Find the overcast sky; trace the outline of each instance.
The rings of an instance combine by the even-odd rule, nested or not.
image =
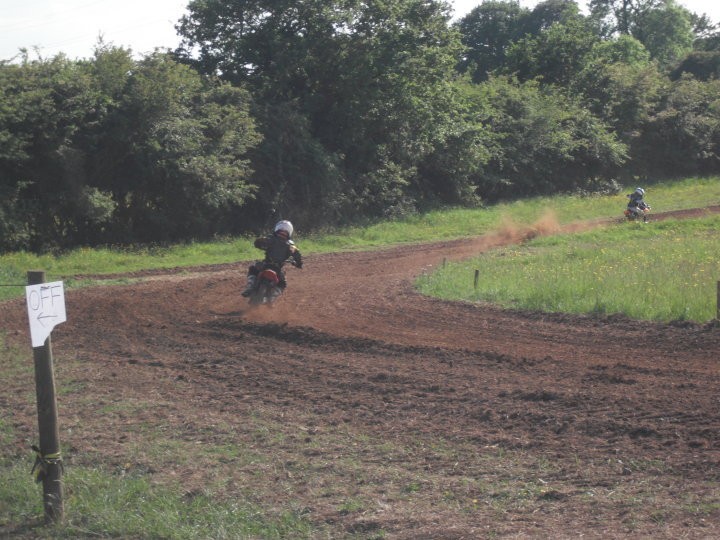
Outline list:
[[[62,51],[71,59],[91,57],[99,36],[107,43],[132,49],[135,54],[150,53],[157,47],[175,48],[179,41],[174,26],[185,11],[188,0],[0,0],[0,60],[8,60],[16,56],[21,48],[26,48],[32,52],[37,48],[42,58],[49,58]],[[720,0],[679,0],[678,3],[697,13],[706,13],[715,22],[720,21]],[[456,16],[462,16],[481,3],[481,0],[452,0]],[[536,5],[536,0],[521,0],[521,6],[530,7]]]

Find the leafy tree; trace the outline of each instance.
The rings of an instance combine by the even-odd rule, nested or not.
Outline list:
[[[693,45],[694,49],[700,51],[715,51],[720,50],[720,25],[713,23],[711,19],[705,14],[690,13],[690,16],[695,38]]]
[[[642,14],[650,10],[660,7],[667,0],[590,0],[588,3],[591,18],[598,23],[602,31],[603,37],[611,37],[618,34],[623,35],[632,35],[638,19]]]
[[[480,95],[477,104],[478,122],[491,127],[495,143],[491,148],[491,156],[479,181],[479,192],[485,199],[514,198],[531,195],[584,190],[595,190],[607,184],[617,173],[625,158],[625,148],[605,126],[578,102],[549,87],[542,87],[535,81],[520,83],[510,78],[493,78],[479,86]]]
[[[707,81],[713,79],[720,79],[720,50],[715,51],[693,51],[686,56],[671,73],[671,77],[674,81],[680,78],[685,74],[688,74],[700,80]]]
[[[690,51],[694,37],[693,30],[693,16],[688,10],[676,4],[674,0],[590,0],[589,5],[592,19],[601,23],[604,37],[616,35],[631,35],[640,41],[648,50],[653,58],[659,61],[662,65],[667,66],[680,59]]]
[[[458,66],[460,73],[470,72],[474,82],[479,82],[487,79],[489,75],[504,66],[507,53],[513,43],[525,37],[532,39],[555,24],[582,19],[577,3],[573,0],[548,0],[539,3],[531,10],[521,7],[516,0],[492,0],[484,2],[475,8],[456,24],[462,36],[462,42],[466,50]]]
[[[1,182],[0,187],[0,252],[18,250],[25,248],[29,245],[32,237],[32,227],[28,217],[30,213],[37,210],[33,205],[27,205],[21,194],[26,185],[22,183]]]
[[[447,95],[451,97],[446,117],[453,120],[438,125],[439,129],[435,132],[432,144],[433,150],[420,164],[419,184],[415,190],[431,201],[467,205],[478,204],[484,199],[478,188],[478,178],[484,174],[485,166],[491,158],[496,137],[489,126],[478,121],[476,96],[469,78],[455,80],[448,88]]]
[[[556,23],[536,36],[528,36],[514,43],[508,52],[504,71],[509,74],[514,74],[522,81],[540,77],[544,83],[565,87],[570,85],[575,76],[583,69],[587,56],[599,40],[587,23],[579,19],[571,19],[564,23]]]
[[[656,109],[665,90],[666,80],[651,60],[648,52],[638,40],[629,36],[620,36],[617,38],[596,43],[586,60],[585,66],[572,83],[571,87],[573,92],[582,96],[590,110],[610,126],[620,139],[629,144],[637,136],[642,125]]]
[[[256,202],[243,209],[246,217],[241,224],[251,229],[264,229],[280,218],[291,216],[294,222],[305,226],[342,221],[343,209],[347,202],[343,184],[344,174],[341,156],[330,153],[313,134],[310,120],[293,103],[277,104],[258,104],[253,111],[264,137],[261,144],[250,153],[258,189]]]
[[[662,176],[693,174],[718,174],[720,170],[720,80],[699,81],[691,77],[684,77],[674,83],[664,97],[664,101],[655,114],[649,118],[642,132],[642,136],[637,144],[637,160],[646,174]]]
[[[523,18],[527,15],[528,10],[520,6],[519,1],[511,1],[493,0],[482,3],[472,10],[456,24],[462,36],[462,42],[466,49],[458,68],[461,73],[470,72],[475,83],[486,80],[491,73],[504,64],[506,53],[510,45],[524,34]]]
[[[173,60],[168,54],[155,53],[137,62],[132,71],[125,73],[125,81],[120,85],[118,73],[106,68],[124,69],[125,63],[118,60],[117,51],[101,52],[94,62],[102,85],[117,80],[116,88],[123,88],[118,97],[109,104],[105,119],[95,135],[93,155],[87,168],[99,186],[110,192],[117,205],[113,234],[123,241],[155,241],[210,235],[225,214],[240,206],[252,195],[253,187],[249,184],[250,170],[247,153],[259,140],[249,114],[250,98],[246,91],[203,78],[190,68]]]
[[[49,60],[31,60],[26,53],[19,64],[0,64],[0,190],[4,196],[0,203],[4,233],[0,249],[33,248],[37,249],[47,246],[64,245],[78,224],[99,225],[108,219],[112,206],[106,195],[88,186],[83,167],[84,153],[74,144],[83,125],[97,122],[100,108],[100,100],[90,78],[81,65],[70,61],[61,55]]]
[[[692,50],[692,45],[694,37],[691,21],[691,13],[686,9],[675,4],[672,0],[668,0],[663,6],[645,11],[638,16],[632,34],[636,38],[643,43],[650,53],[652,58],[658,61],[661,66],[671,66],[681,59]]]
[[[566,23],[572,20],[580,21],[585,19],[580,13],[578,3],[574,0],[546,0],[536,4],[534,8],[524,16],[523,26],[526,34],[536,35],[543,31],[548,29],[556,23]]]
[[[199,54],[198,63],[205,70],[217,71],[230,82],[247,81],[256,97],[264,142],[255,155],[256,182],[260,185],[258,219],[273,215],[304,214],[308,220],[328,219],[339,220],[365,215],[383,215],[401,208],[410,208],[424,197],[463,192],[463,189],[438,190],[431,195],[423,191],[438,184],[421,176],[431,169],[422,167],[440,145],[461,153],[469,151],[448,142],[455,130],[456,107],[449,84],[460,49],[459,33],[449,27],[449,6],[443,2],[423,0],[394,0],[379,2],[318,0],[286,1],[253,0],[229,2],[206,0],[190,2],[189,13],[179,25],[186,55],[193,50]],[[459,156],[458,162],[469,164],[471,160]],[[303,213],[302,205],[313,205]]]
[[[334,62],[338,67],[318,84],[319,91],[310,101],[318,99],[322,106],[310,112],[317,125],[316,135],[334,155],[342,155],[350,206],[372,214],[386,214],[390,209],[407,206],[408,199],[423,198],[419,185],[433,185],[420,177],[419,166],[451,130],[456,117],[451,88],[448,84],[460,46],[458,34],[449,28],[447,6],[440,3],[409,0],[383,3],[357,4],[348,22],[335,37],[337,52]]]
[[[154,54],[137,63],[127,50],[99,47],[92,61],[70,61],[61,55],[49,60],[31,60],[26,56],[20,64],[0,64],[0,210],[0,249],[57,249],[85,243],[155,241],[208,235],[233,225],[229,218],[252,194],[247,151],[259,141],[249,111],[249,95],[241,89],[206,79],[167,55]]]

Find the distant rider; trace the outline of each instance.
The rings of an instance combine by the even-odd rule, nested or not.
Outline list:
[[[628,210],[638,217],[642,215],[644,220],[647,221],[644,211],[646,209],[650,209],[650,206],[643,199],[645,192],[643,188],[639,187],[634,190],[636,191],[626,196],[630,199],[627,206]]]
[[[302,268],[303,263],[301,254],[292,240],[293,226],[290,221],[283,220],[276,223],[272,234],[255,240],[254,246],[265,251],[265,257],[263,261],[258,261],[249,267],[248,272],[246,289],[242,292],[242,296],[249,297],[256,284],[257,277],[262,270],[266,268],[272,269],[277,273],[280,280],[278,286],[280,294],[286,288],[287,284],[282,267],[288,259],[292,258],[294,267]]]

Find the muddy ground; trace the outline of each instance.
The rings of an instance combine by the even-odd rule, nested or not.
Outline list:
[[[53,331],[62,445],[67,465],[101,466],[113,473],[147,475],[155,482],[179,484],[189,498],[204,490],[261,506],[270,514],[291,510],[312,521],[320,538],[720,538],[720,325],[715,324],[637,322],[621,316],[595,317],[513,311],[426,298],[413,291],[413,279],[446,260],[461,259],[538,234],[560,232],[558,227],[544,224],[525,230],[508,229],[469,240],[397,247],[380,251],[307,256],[304,270],[288,270],[289,289],[275,308],[249,311],[239,293],[244,283],[245,263],[174,272],[152,272],[132,284],[65,291],[68,321]],[[18,455],[25,454],[37,431],[34,399],[28,399],[27,381],[18,381],[0,397],[3,408],[11,411]],[[27,317],[22,300],[1,304],[0,324],[14,343],[28,345]]]

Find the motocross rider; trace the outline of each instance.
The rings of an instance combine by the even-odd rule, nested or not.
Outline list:
[[[241,296],[249,297],[256,284],[258,274],[265,268],[270,268],[276,271],[280,280],[278,284],[278,295],[286,288],[287,284],[282,267],[287,260],[292,258],[294,266],[301,269],[303,264],[302,255],[291,238],[294,230],[291,221],[283,220],[276,223],[273,233],[265,237],[257,238],[254,242],[254,246],[265,251],[265,257],[263,261],[258,261],[248,268],[247,285]]]
[[[628,203],[627,208],[637,216],[643,215],[643,209],[649,209],[650,207],[643,199],[645,192],[643,188],[639,187],[634,190],[636,191],[626,196],[630,199]]]

